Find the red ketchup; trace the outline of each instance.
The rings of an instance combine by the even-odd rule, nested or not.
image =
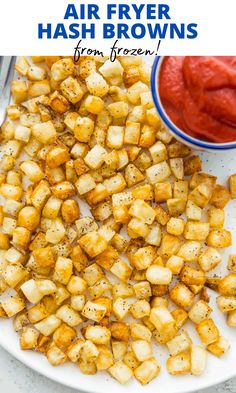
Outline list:
[[[169,57],[164,57],[161,67],[159,77],[159,92],[162,104],[166,112],[174,124],[179,127],[182,131],[196,138],[217,143],[222,143],[236,141],[236,56],[229,57],[197,56],[189,56],[183,57],[171,56]]]

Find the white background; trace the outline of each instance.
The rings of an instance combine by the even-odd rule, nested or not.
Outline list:
[[[73,3],[73,0],[2,0],[0,4],[0,55],[73,55],[77,40],[65,40],[61,38],[56,40],[37,40],[37,29],[38,23],[50,23],[55,24],[65,22],[66,24],[75,22],[79,23],[84,21],[75,21],[71,19],[67,21],[63,21],[66,8],[68,3]],[[236,25],[235,20],[236,0],[164,0],[159,2],[169,4],[171,9],[170,13],[173,23],[198,23],[198,39],[187,39],[163,40],[161,45],[159,55],[165,55],[169,54],[176,55],[235,55],[236,51],[235,39],[236,35]],[[100,5],[102,20],[96,22],[98,35],[95,40],[83,42],[84,46],[102,49],[105,55],[109,55],[111,46],[115,40],[102,40],[100,32],[102,27],[102,22],[105,22],[105,11],[107,2],[132,4],[132,3],[157,3],[157,0],[74,0],[76,5],[89,2]],[[158,42],[147,38],[140,40],[128,40],[120,41],[120,46],[155,49]],[[136,20],[125,21],[132,25]],[[147,23],[144,18],[141,23]],[[154,23],[156,21],[148,21]]]

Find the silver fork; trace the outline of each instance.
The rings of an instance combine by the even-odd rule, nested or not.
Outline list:
[[[4,121],[6,117],[6,110],[9,103],[11,94],[10,83],[13,77],[14,71],[14,65],[16,61],[16,56],[1,56],[0,59],[0,127]]]

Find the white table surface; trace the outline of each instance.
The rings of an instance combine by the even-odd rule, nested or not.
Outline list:
[[[77,393],[74,389],[67,388],[56,383],[44,377],[33,371],[15,359],[4,350],[0,346],[0,393]],[[231,380],[224,383],[208,389],[200,392],[202,393],[236,393],[236,378]]]

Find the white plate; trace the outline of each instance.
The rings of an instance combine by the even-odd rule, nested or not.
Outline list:
[[[126,385],[122,387],[106,373],[99,373],[94,376],[89,376],[83,375],[75,365],[67,364],[57,367],[51,366],[43,355],[29,351],[21,351],[19,347],[18,336],[13,329],[11,320],[0,320],[0,344],[15,357],[33,369],[46,376],[60,383],[76,389],[88,392],[101,393],[112,391],[114,393],[119,393],[128,391],[131,393],[153,393],[153,389],[167,393],[182,393],[199,390],[221,382],[230,378],[236,375],[236,335],[234,329],[227,327],[224,314],[220,313],[215,304],[215,294],[211,291],[211,305],[214,309],[213,318],[216,322],[220,330],[221,334],[229,339],[231,344],[231,349],[226,355],[219,359],[209,354],[207,368],[203,376],[195,377],[190,375],[184,376],[173,377],[168,374],[165,368],[165,362],[167,355],[167,351],[160,346],[155,345],[155,355],[162,364],[162,369],[160,375],[153,381],[149,384],[143,387],[134,380]],[[200,153],[204,163],[204,170],[218,176],[219,181],[223,183],[227,181],[229,174],[234,173],[236,168],[236,156],[235,152],[220,153],[205,153]],[[223,260],[221,269],[212,273],[219,272],[225,273],[228,253],[236,252],[236,203],[233,199],[228,205],[226,209],[226,228],[232,231],[234,240],[232,250],[223,251]],[[199,342],[198,338],[191,325],[189,329],[194,342]]]
[[[0,345],[15,357],[29,367],[55,381],[70,387],[83,391],[97,393],[105,393],[111,391],[115,393],[127,392],[132,393],[153,393],[153,389],[167,393],[185,393],[205,388],[224,381],[236,375],[236,331],[226,325],[225,316],[218,309],[215,304],[215,293],[209,290],[211,297],[211,306],[214,310],[212,315],[219,328],[221,334],[230,340],[231,348],[229,352],[220,359],[209,354],[208,359],[207,368],[203,376],[198,377],[188,376],[171,377],[166,371],[165,362],[168,356],[168,352],[161,345],[155,345],[155,355],[162,365],[162,369],[160,374],[154,381],[143,387],[134,380],[124,386],[120,385],[106,373],[99,373],[94,376],[84,376],[74,364],[64,364],[63,366],[55,367],[51,366],[43,355],[32,351],[22,351],[19,346],[19,335],[13,331],[12,320],[0,320]],[[226,183],[229,175],[236,172],[236,151],[229,151],[225,153],[207,153],[209,152],[198,153],[202,158],[204,165],[203,170],[217,176],[220,183]],[[217,273],[226,273],[227,258],[230,253],[236,253],[236,200],[232,200],[226,208],[226,220],[225,227],[233,232],[233,248],[222,251],[223,257],[223,261],[219,269],[215,269],[212,274]],[[200,343],[199,339],[193,327],[190,323],[187,328],[194,342]],[[83,215],[88,215],[89,211],[86,205],[80,201],[80,205]],[[153,58],[149,57],[146,60],[152,64]]]

